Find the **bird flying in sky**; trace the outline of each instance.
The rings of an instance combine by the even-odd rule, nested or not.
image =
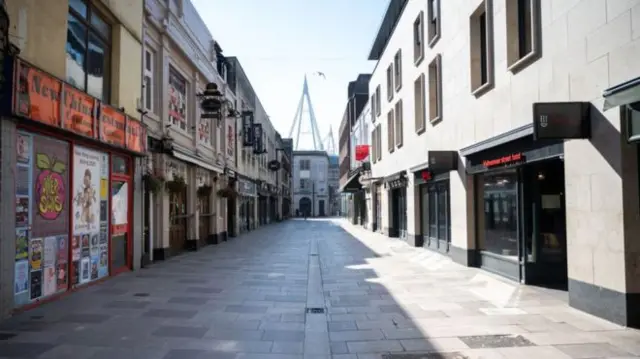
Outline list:
[[[326,75],[322,72],[319,71],[315,72],[315,74],[316,75],[325,79],[326,79]]]

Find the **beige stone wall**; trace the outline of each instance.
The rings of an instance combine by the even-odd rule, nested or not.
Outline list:
[[[370,81],[370,93],[379,85],[386,91],[386,69],[398,49],[403,49],[403,86],[390,103],[383,95],[380,122],[386,132],[386,114],[400,97],[404,103],[404,146],[391,154],[387,152],[386,135],[382,136],[383,160],[372,166],[374,177],[385,176],[425,162],[427,150],[457,150],[532,122],[532,103],[542,101],[591,101],[598,110],[602,108],[602,90],[640,75],[636,59],[640,58],[640,1],[566,0],[540,1],[542,57],[515,74],[507,70],[506,12],[504,0],[493,0],[493,60],[494,86],[478,98],[471,94],[469,16],[482,0],[441,0],[441,38],[433,48],[425,47],[425,59],[418,67],[413,64],[412,25],[420,10],[427,13],[427,0],[410,0]],[[638,261],[639,248],[632,246],[631,233],[638,233],[637,186],[637,164],[635,152],[628,147],[620,134],[620,115],[617,109],[595,115],[592,139],[567,141],[565,145],[566,196],[569,246],[569,274],[571,278],[621,291],[640,289],[632,284],[634,274],[624,268],[632,261]],[[425,134],[415,135],[413,120],[413,82],[438,53],[442,56],[443,119],[436,125],[427,124]],[[470,205],[472,184],[462,172],[451,173],[452,239],[454,246],[466,248],[473,247],[473,221]],[[409,215],[409,233],[417,232],[415,216]],[[415,200],[408,197],[411,212]],[[408,190],[410,197],[415,195],[414,191]]]

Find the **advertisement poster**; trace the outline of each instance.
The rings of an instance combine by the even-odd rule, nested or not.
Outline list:
[[[43,290],[44,296],[48,296],[55,293],[57,290],[56,266],[52,267],[45,267],[43,273],[44,271]]]
[[[28,260],[20,260],[15,263],[14,284],[14,294],[17,295],[28,292],[29,290],[29,264]]]
[[[68,233],[69,224],[67,196],[69,176],[68,171],[69,145],[64,142],[42,136],[33,136],[33,148],[32,165],[33,171],[32,190],[33,202],[31,207],[33,215],[32,220],[32,237],[43,237],[61,235]]]
[[[16,227],[29,227],[29,205],[30,199],[27,197],[22,197],[16,196],[16,204],[15,208],[16,212]]]
[[[91,233],[98,233],[99,229],[100,211],[99,191],[100,187],[101,153],[77,146],[74,149],[74,187],[73,191],[74,195],[73,200],[73,227],[74,235],[82,232]]]
[[[42,273],[41,269],[36,271],[31,271],[30,274],[30,298],[32,299],[36,299],[42,296],[43,295],[42,290]]]
[[[128,212],[128,183],[124,182],[114,183],[112,198],[112,225],[118,225],[127,224],[128,222],[127,216]]]
[[[81,257],[81,236],[75,234],[72,238],[72,261],[79,261]]]
[[[28,134],[22,132],[18,132],[16,140],[16,159],[18,163],[28,164],[30,160],[31,154],[31,136]]]
[[[28,230],[23,228],[17,228],[16,231],[16,249],[15,260],[18,261],[28,259],[29,255],[29,243]]]
[[[43,267],[48,268],[55,267],[55,265],[57,254],[57,237],[46,237],[44,240],[44,254]]]
[[[98,277],[100,278],[104,277],[108,275],[108,248],[106,243],[104,244],[100,244],[100,254],[98,268]]]
[[[90,281],[90,266],[91,258],[89,257],[83,257],[80,262],[80,274],[81,272],[80,281],[81,284],[86,283]]]
[[[30,264],[30,268],[32,271],[36,270],[40,270],[42,266],[43,254],[43,242],[42,238],[32,238],[30,242],[29,254]]]
[[[16,173],[16,195],[20,196],[24,196],[29,197],[29,191],[31,184],[31,168],[27,165],[18,165]]]

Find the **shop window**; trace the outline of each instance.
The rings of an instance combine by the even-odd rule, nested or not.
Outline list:
[[[507,172],[498,174],[488,174],[481,177],[482,193],[483,197],[484,225],[484,245],[482,246],[484,250],[496,254],[516,258],[518,254],[517,249],[518,229],[518,215],[517,176],[516,172]]]
[[[439,122],[442,118],[442,81],[441,56],[439,53],[428,66],[429,88],[429,119],[432,124]]]
[[[513,72],[519,71],[531,63],[540,56],[540,49],[538,45],[539,34],[541,26],[538,11],[538,0],[513,0],[506,2],[506,17],[507,65],[509,70]]]
[[[371,153],[372,162],[375,163],[377,162],[377,154],[378,150],[377,143],[376,138],[377,140],[377,127],[373,130],[372,134],[371,138],[372,138],[371,144],[372,154]]]
[[[376,145],[378,150],[377,151],[377,159],[379,162],[382,158],[382,141],[382,137],[381,124],[378,124],[376,134]]]
[[[375,93],[376,102],[375,103],[376,116],[379,117],[381,114],[381,91],[380,86],[379,84],[376,88]]]
[[[373,122],[374,124],[377,117],[376,100],[376,96],[374,91],[374,94],[371,95],[370,101],[370,105],[372,117],[372,124]]]
[[[83,0],[70,0],[69,5],[66,48],[66,80],[72,85],[109,104],[110,93],[109,88],[112,32],[111,27],[104,19],[90,2]]]
[[[129,158],[124,157],[116,155],[112,156],[112,174],[129,175],[130,173],[130,163]]]
[[[492,30],[493,18],[491,5],[493,0],[484,0],[472,14],[470,17],[470,57],[471,91],[475,96],[479,96],[488,90],[493,86],[493,69],[492,65],[493,53],[493,34]]]
[[[15,225],[14,286],[14,302],[16,306],[21,306],[37,300],[57,294],[69,288],[69,244],[70,212],[77,207],[69,202],[70,182],[69,144],[44,136],[36,135],[19,131],[16,136],[15,203]],[[99,203],[91,201],[90,214],[97,207],[99,212]],[[98,222],[99,218],[91,218],[95,224],[95,229],[99,229]],[[99,187],[100,180],[99,172],[94,175]],[[78,254],[74,247],[74,256]]]
[[[169,114],[170,124],[183,131],[187,131],[187,83],[184,77],[173,66],[169,66]],[[222,138],[220,143],[224,143],[224,139]]]
[[[394,78],[395,90],[396,92],[400,90],[402,86],[402,49],[399,49],[395,55],[394,56]]]
[[[421,189],[422,210],[427,212],[422,214],[424,235],[430,239],[444,242],[445,246],[443,249],[448,250],[446,243],[450,242],[451,223],[450,212],[449,180],[445,180],[423,185]],[[440,244],[436,245],[441,249]]]

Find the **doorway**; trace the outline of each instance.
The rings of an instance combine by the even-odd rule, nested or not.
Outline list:
[[[304,216],[305,214],[310,217],[311,213],[311,201],[308,197],[304,197],[299,200],[299,210],[301,215]]]
[[[527,165],[522,170],[522,225],[520,259],[525,283],[559,289],[567,289],[568,281],[566,229],[564,162],[560,159],[553,159]]]
[[[127,157],[122,156],[112,155],[111,182],[111,237],[109,245],[110,247],[110,273],[114,275],[124,271],[130,270],[132,266],[132,250],[131,227],[130,222],[131,206],[130,199],[132,194],[131,159]]]
[[[185,186],[179,190],[169,192],[169,199],[170,206],[169,215],[170,219],[169,242],[171,255],[176,255],[182,252],[185,246],[187,233],[187,186]]]
[[[319,215],[320,217],[324,217],[326,215],[325,212],[325,201],[323,200],[319,200]]]
[[[210,191],[206,192],[200,193],[198,197],[198,206],[200,215],[199,218],[199,241],[201,246],[206,245],[211,231],[211,225],[213,214],[211,213],[212,205],[211,200],[212,196]]]

